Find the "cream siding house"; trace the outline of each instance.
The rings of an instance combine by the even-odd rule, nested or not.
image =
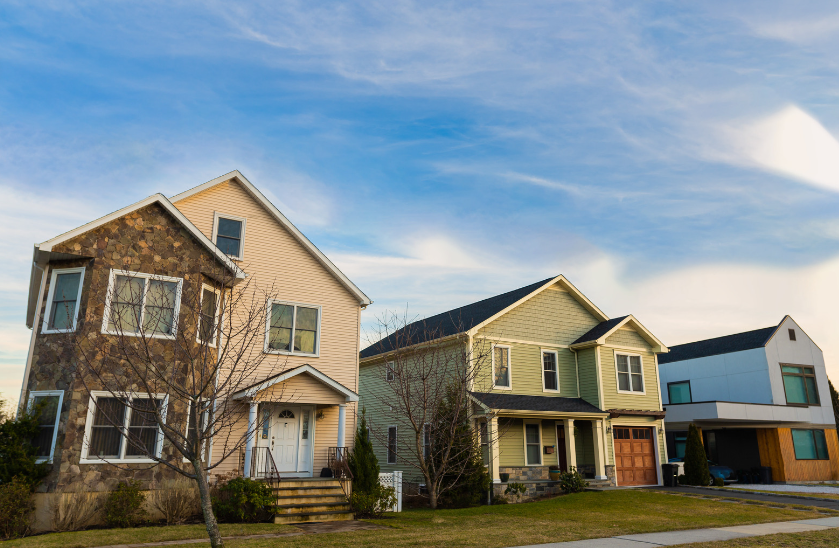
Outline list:
[[[610,319],[563,276],[559,276],[425,319],[425,325],[439,325],[443,336],[451,337],[451,344],[490,347],[492,357],[490,366],[481,369],[471,388],[477,430],[485,429],[492,441],[485,451],[486,463],[499,490],[502,476],[537,487],[534,493],[553,489],[548,480],[548,466],[575,467],[597,483],[617,485],[659,484],[661,462],[667,462],[656,356],[669,350],[632,316]],[[387,339],[361,352],[361,401],[374,421],[385,389],[380,365],[388,359]],[[383,464],[383,469],[401,468],[398,462]],[[465,327],[460,333],[451,318],[457,318]],[[389,452],[379,447],[380,459]]]

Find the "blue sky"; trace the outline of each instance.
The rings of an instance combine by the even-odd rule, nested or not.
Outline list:
[[[0,222],[7,235],[0,244],[9,265],[0,275],[0,391],[13,397],[19,389],[29,332],[23,325],[31,245],[158,191],[171,195],[237,168],[258,186],[376,302],[363,317],[368,329],[387,308],[427,315],[563,272],[609,315],[634,314],[669,345],[773,324],[790,313],[826,352],[829,372],[839,376],[839,317],[833,311],[839,301],[839,47],[839,8],[832,2],[704,2],[699,5],[671,2],[408,2],[148,2],[142,3],[9,2],[0,5]]]

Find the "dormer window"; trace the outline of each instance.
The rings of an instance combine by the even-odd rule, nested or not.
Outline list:
[[[243,253],[244,237],[246,220],[240,217],[216,213],[214,223],[213,238],[216,245],[221,251],[234,259],[243,259]]]

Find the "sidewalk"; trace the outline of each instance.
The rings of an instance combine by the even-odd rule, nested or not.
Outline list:
[[[612,537],[560,543],[553,543],[525,546],[516,548],[652,548],[656,546],[669,546],[701,542],[722,541],[745,537],[760,536],[781,533],[795,533],[835,528],[839,528],[839,517],[829,517],[829,518],[735,526],[730,527],[701,529],[627,535]]]

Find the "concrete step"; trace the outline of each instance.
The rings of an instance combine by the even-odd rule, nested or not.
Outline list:
[[[347,500],[343,493],[339,493],[337,494],[310,494],[283,496],[276,496],[278,506],[279,505],[309,504],[316,503],[328,504],[331,503],[343,503]]]
[[[331,478],[319,479],[321,478],[292,478],[288,479],[282,479],[281,481],[273,483],[270,487],[277,488],[290,488],[313,487],[325,488],[332,487],[341,488],[341,483],[339,480]]]
[[[350,504],[345,501],[336,503],[314,503],[287,505],[277,505],[273,507],[276,515],[300,514],[317,513],[340,511],[350,511]]]
[[[343,495],[344,491],[339,487],[276,487],[271,490],[275,496],[299,496],[322,495]]]
[[[354,518],[352,511],[331,511],[327,512],[317,512],[289,514],[275,515],[274,520],[274,524],[283,524],[313,522],[336,521],[350,521]]]

